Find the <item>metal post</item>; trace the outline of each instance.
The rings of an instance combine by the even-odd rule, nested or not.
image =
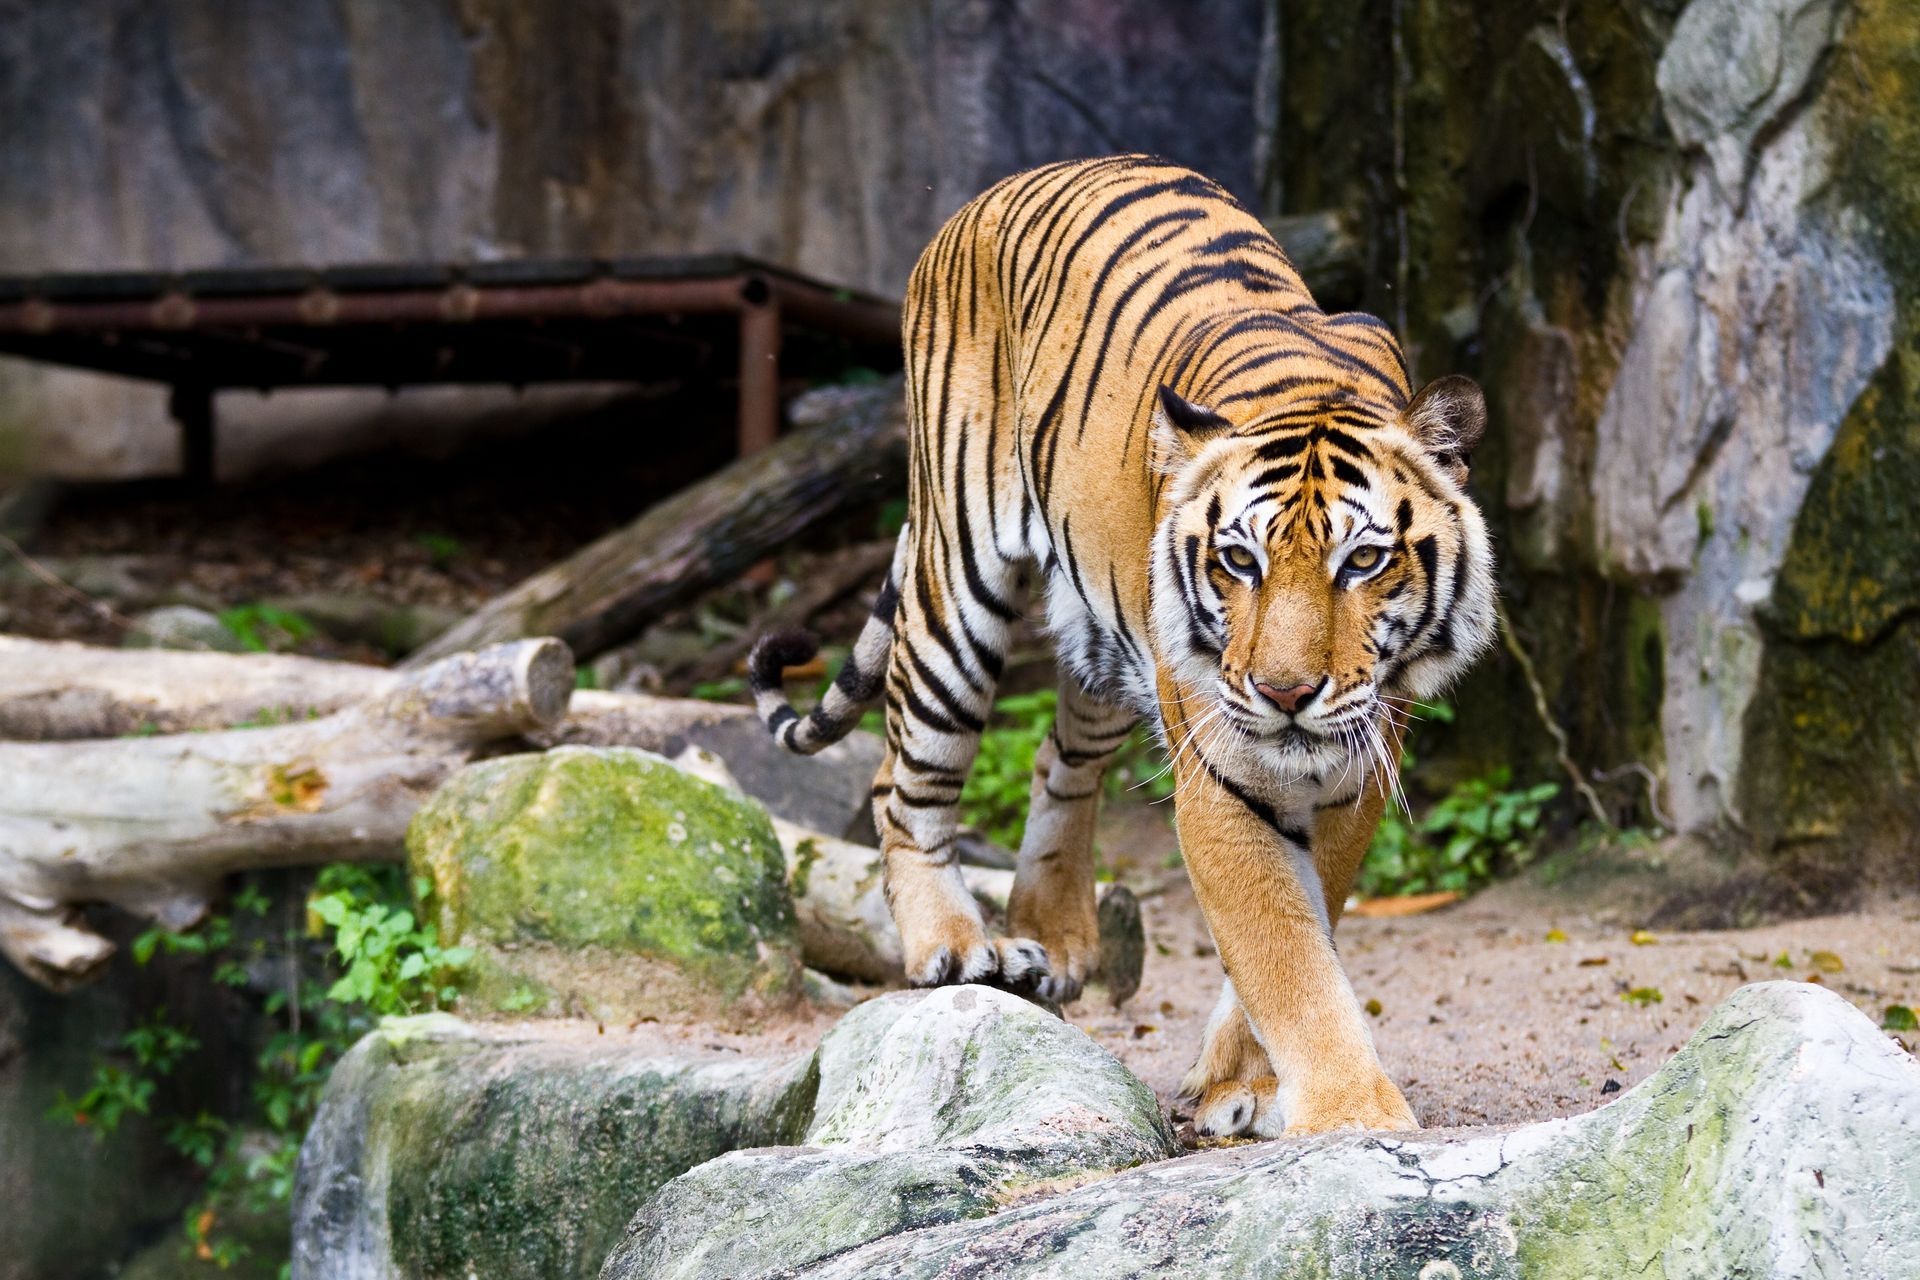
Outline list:
[[[779,302],[768,295],[758,299],[749,291],[740,312],[740,339],[738,450],[742,457],[770,446],[777,440],[779,407],[779,361],[781,341],[781,318]]]
[[[203,487],[212,486],[215,474],[215,428],[212,387],[200,384],[177,384],[172,388],[169,405],[171,415],[179,425],[181,473],[191,484]]]

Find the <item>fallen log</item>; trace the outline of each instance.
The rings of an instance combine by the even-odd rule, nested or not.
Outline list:
[[[668,666],[663,672],[677,686],[745,674],[745,656],[762,635],[777,631],[806,628],[815,614],[863,587],[880,588],[895,551],[894,540],[856,544],[817,559],[795,578],[793,593],[755,618],[753,625],[734,638],[721,640],[689,660]],[[641,665],[632,650],[646,643],[644,639],[606,653],[595,665],[603,676],[602,687],[620,687],[625,674]],[[605,678],[610,667],[613,678]]]
[[[877,849],[826,836],[775,817],[774,827],[786,858],[803,958],[810,968],[865,982],[897,985],[904,980],[901,943],[885,897],[882,854]],[[1137,900],[1129,889],[1116,883],[1101,886],[1099,904],[1101,963],[1090,980],[1105,986],[1116,1007],[1139,989],[1146,951],[1143,921]],[[962,865],[962,875],[968,890],[987,911],[1004,919],[1015,873],[997,868]],[[717,784],[739,789],[724,760],[710,752],[693,747],[675,758],[676,765]]]
[[[0,739],[58,741],[291,723],[335,712],[390,691],[404,675],[384,668],[290,656],[112,649],[0,636]],[[878,740],[860,733],[814,757],[798,757],[776,746],[751,708],[702,700],[584,691],[575,693],[563,720],[530,728],[521,736],[540,750],[558,745],[633,746],[671,757],[695,744],[726,757],[748,791],[782,817],[831,834],[872,841],[868,792],[882,752]]]
[[[104,900],[183,928],[201,913],[220,876],[235,868],[349,859],[400,860],[405,826],[427,794],[456,766],[495,740],[517,739],[542,749],[562,744],[642,747],[759,798],[774,813],[793,883],[807,964],[868,982],[901,982],[899,941],[880,887],[878,850],[820,832],[861,828],[881,744],[860,733],[812,758],[778,750],[750,708],[697,700],[580,690],[566,700],[570,667],[555,666],[541,678],[544,700],[566,706],[566,713],[516,714],[479,726],[418,715],[417,691],[446,684],[478,696],[474,662],[492,668],[508,653],[537,653],[564,665],[564,649],[550,639],[498,647],[414,673],[290,656],[130,651],[0,636],[0,735],[50,741],[0,744],[0,949],[44,983],[63,989],[83,982],[112,952],[103,939],[76,924],[75,904]],[[1120,1000],[1137,988],[1145,943],[1131,895],[1109,889],[1101,904],[1108,987]],[[1011,872],[968,864],[962,872],[982,904],[1003,914]],[[257,792],[278,764],[278,803],[213,804],[251,781]],[[1010,855],[969,832],[964,858],[1011,865]],[[79,846],[84,836],[93,855],[49,862],[49,849]],[[153,728],[159,736],[113,738]],[[728,761],[716,772],[699,757]]]
[[[572,693],[573,663],[560,642],[542,638],[461,654],[390,681],[372,696],[328,715],[271,727],[77,742],[0,743],[0,951],[41,984],[62,991],[96,976],[114,949],[79,917],[82,903],[108,903],[181,929],[202,918],[222,876],[238,869],[337,861],[401,859],[405,829],[420,804],[451,772],[491,744],[558,722]]]
[[[110,649],[80,644],[0,636],[0,739],[47,741],[118,737],[139,733],[168,733],[302,719],[330,713],[388,690],[400,679],[396,673],[376,667],[286,655]]]
[[[769,448],[742,459],[648,510],[643,516],[503,593],[409,657],[403,665],[414,668],[457,651],[530,635],[554,635],[565,641],[582,662],[632,635],[661,614],[738,575],[817,521],[843,508],[876,499],[903,487],[906,461],[904,405],[898,380],[872,387],[836,388],[815,392],[794,407],[797,428]]]

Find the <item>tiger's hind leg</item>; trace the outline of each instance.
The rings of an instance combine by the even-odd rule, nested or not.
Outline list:
[[[1047,973],[1047,954],[1041,943],[1025,937],[991,938],[977,904],[964,885],[957,862],[958,801],[995,696],[1012,610],[1007,603],[1018,584],[1013,565],[983,556],[972,578],[938,574],[941,543],[966,533],[927,533],[915,528],[916,548],[901,586],[898,620],[887,682],[887,756],[874,788],[874,815],[884,857],[886,894],[901,939],[906,978],[917,987],[982,981],[1012,987],[1030,985]],[[975,581],[999,592],[990,603],[971,598]]]
[[[1135,713],[1086,694],[1070,676],[1061,680],[1054,725],[1037,752],[1028,815],[1009,902],[1009,926],[1013,934],[1035,938],[1046,950],[1049,972],[1031,984],[1040,996],[1063,1003],[1077,998],[1089,974],[1098,966],[1099,948],[1093,842],[1102,785],[1109,764],[1139,718]]]

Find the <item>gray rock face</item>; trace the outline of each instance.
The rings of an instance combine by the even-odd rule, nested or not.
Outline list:
[[[124,648],[151,648],[238,653],[247,651],[245,644],[212,613],[192,606],[175,605],[160,607],[138,615],[133,619],[141,629],[128,632],[124,640]]]
[[[294,1276],[322,1280],[458,1276],[552,1280],[595,1276],[616,1243],[610,1274],[746,1274],[867,1242],[894,1231],[991,1213],[1012,1198],[1047,1185],[1166,1158],[1179,1150],[1149,1090],[1078,1030],[1007,994],[974,987],[882,997],[851,1012],[812,1055],[783,1061],[689,1061],[634,1047],[582,1023],[469,1024],[443,1014],[391,1022],[364,1039],[337,1067],[300,1157],[294,1208]]]
[[[674,1242],[680,1262],[649,1270],[617,1265],[636,1251],[631,1236],[604,1273],[611,1280],[647,1275],[861,1277],[1311,1277],[1341,1280],[1660,1276],[1673,1280],[1817,1276],[1861,1280],[1920,1275],[1920,1067],[1839,997],[1806,984],[1767,983],[1736,992],[1661,1071],[1607,1107],[1583,1116],[1505,1131],[1336,1136],[1215,1151],[1153,1165],[974,1220],[911,1230],[830,1256],[812,1246],[744,1258],[743,1238],[776,1243],[797,1234],[783,1219],[826,1202],[815,1184],[763,1224],[721,1213],[703,1234],[683,1215]],[[636,1220],[636,1229],[669,1204],[694,1210],[683,1189],[712,1186],[741,1156],[732,1156],[668,1185]],[[726,1249],[724,1265],[702,1264],[689,1250]]]
[[[235,21],[226,5],[202,0],[158,8],[131,0],[83,0],[79,7],[26,15],[0,29],[0,82],[19,87],[0,164],[0,259],[10,271],[173,269],[239,264],[746,251],[865,288],[894,293],[945,216],[998,177],[1036,163],[1121,150],[1157,151],[1198,167],[1251,199],[1261,0],[1206,0],[1174,7],[1138,0],[1089,7],[1024,0],[905,6],[885,0],[689,5],[670,0],[585,0],[561,5],[425,0],[293,0]],[[43,460],[75,473],[171,469],[176,459],[161,392],[10,364],[0,376],[0,459],[10,430],[31,432]]]
[[[886,996],[855,1009],[823,1042],[819,1055],[820,1082],[813,1120],[797,1149],[733,1152],[673,1181],[643,1206],[602,1273],[603,1280],[763,1275],[807,1264],[903,1231],[982,1217],[1021,1197],[1168,1157],[1179,1148],[1150,1091],[1081,1032],[1015,997],[979,986]]]
[[[1658,81],[1667,116],[1696,157],[1674,192],[1658,241],[1635,264],[1635,326],[1598,422],[1593,484],[1597,553],[1610,574],[1675,583],[1660,605],[1666,643],[1661,721],[1670,813],[1681,830],[1705,830],[1735,818],[1745,715],[1757,684],[1764,642],[1758,614],[1768,603],[1814,468],[1827,453],[1849,409],[1887,358],[1893,339],[1894,291],[1864,219],[1829,198],[1835,143],[1805,95],[1815,64],[1834,36],[1837,0],[1702,0],[1686,9],[1659,64]]]
[[[668,1179],[732,1148],[797,1141],[811,1113],[816,1077],[811,1056],[784,1061],[680,1060],[597,1036],[592,1024],[526,1024],[504,1028],[433,1015],[390,1022],[361,1041],[336,1068],[299,1160],[293,1214],[294,1276],[314,1280],[484,1276],[492,1280],[551,1280],[594,1275],[641,1199]]]

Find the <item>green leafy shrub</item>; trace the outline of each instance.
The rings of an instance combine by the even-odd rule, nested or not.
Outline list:
[[[222,625],[237,638],[246,649],[256,652],[278,651],[291,648],[316,634],[313,624],[299,613],[269,605],[256,603],[239,606],[222,611],[218,616]]]
[[[342,864],[320,872],[306,901],[307,936],[274,937],[261,926],[240,927],[241,920],[265,921],[275,904],[251,883],[234,893],[231,914],[216,914],[186,932],[154,927],[135,937],[129,953],[142,966],[160,955],[201,957],[213,964],[213,980],[238,989],[250,988],[252,969],[286,968],[291,979],[259,996],[262,1013],[281,1024],[260,1046],[254,1065],[251,1115],[234,1125],[209,1114],[155,1116],[157,1084],[200,1051],[200,1041],[161,1010],[124,1035],[114,1052],[95,1061],[87,1088],[76,1097],[59,1094],[49,1117],[105,1135],[136,1113],[157,1124],[162,1140],[206,1174],[201,1197],[185,1213],[183,1249],[196,1258],[227,1268],[246,1253],[245,1247],[219,1230],[234,1214],[283,1214],[290,1200],[297,1152],[334,1064],[381,1017],[439,1008],[455,999],[450,977],[470,959],[467,949],[441,947],[431,923],[418,922],[406,900],[407,881],[398,868]]]
[[[1050,731],[1057,708],[1057,692],[1051,688],[1003,697],[995,704],[993,721],[982,735],[979,750],[960,799],[961,819],[1000,845],[1017,849],[1024,831],[1036,753]],[[1159,756],[1151,734],[1138,728],[1111,762],[1105,784],[1109,797],[1133,790],[1152,800],[1163,800],[1173,792],[1173,777]]]
[[[1356,880],[1355,890],[1364,896],[1391,896],[1448,890],[1466,894],[1522,867],[1532,858],[1530,838],[1537,829],[1548,803],[1560,792],[1557,784],[1546,782],[1514,789],[1509,768],[1502,766],[1459,785],[1429,808],[1423,818],[1411,821],[1399,808],[1390,808],[1384,816]]]
[[[115,1053],[94,1062],[89,1087],[75,1098],[59,1089],[51,1114],[54,1118],[92,1129],[102,1135],[114,1133],[129,1113],[149,1116],[158,1081],[170,1075],[181,1059],[197,1051],[201,1043],[185,1028],[170,1022],[163,1007],[122,1036]]]
[[[1052,688],[1002,697],[995,705],[993,721],[981,737],[979,749],[960,798],[961,819],[1000,845],[1017,849],[1024,830],[1036,752],[1051,728],[1057,696]]]
[[[428,532],[416,535],[413,542],[426,551],[435,567],[443,567],[464,555],[466,551],[465,545],[457,538],[447,534]]]

